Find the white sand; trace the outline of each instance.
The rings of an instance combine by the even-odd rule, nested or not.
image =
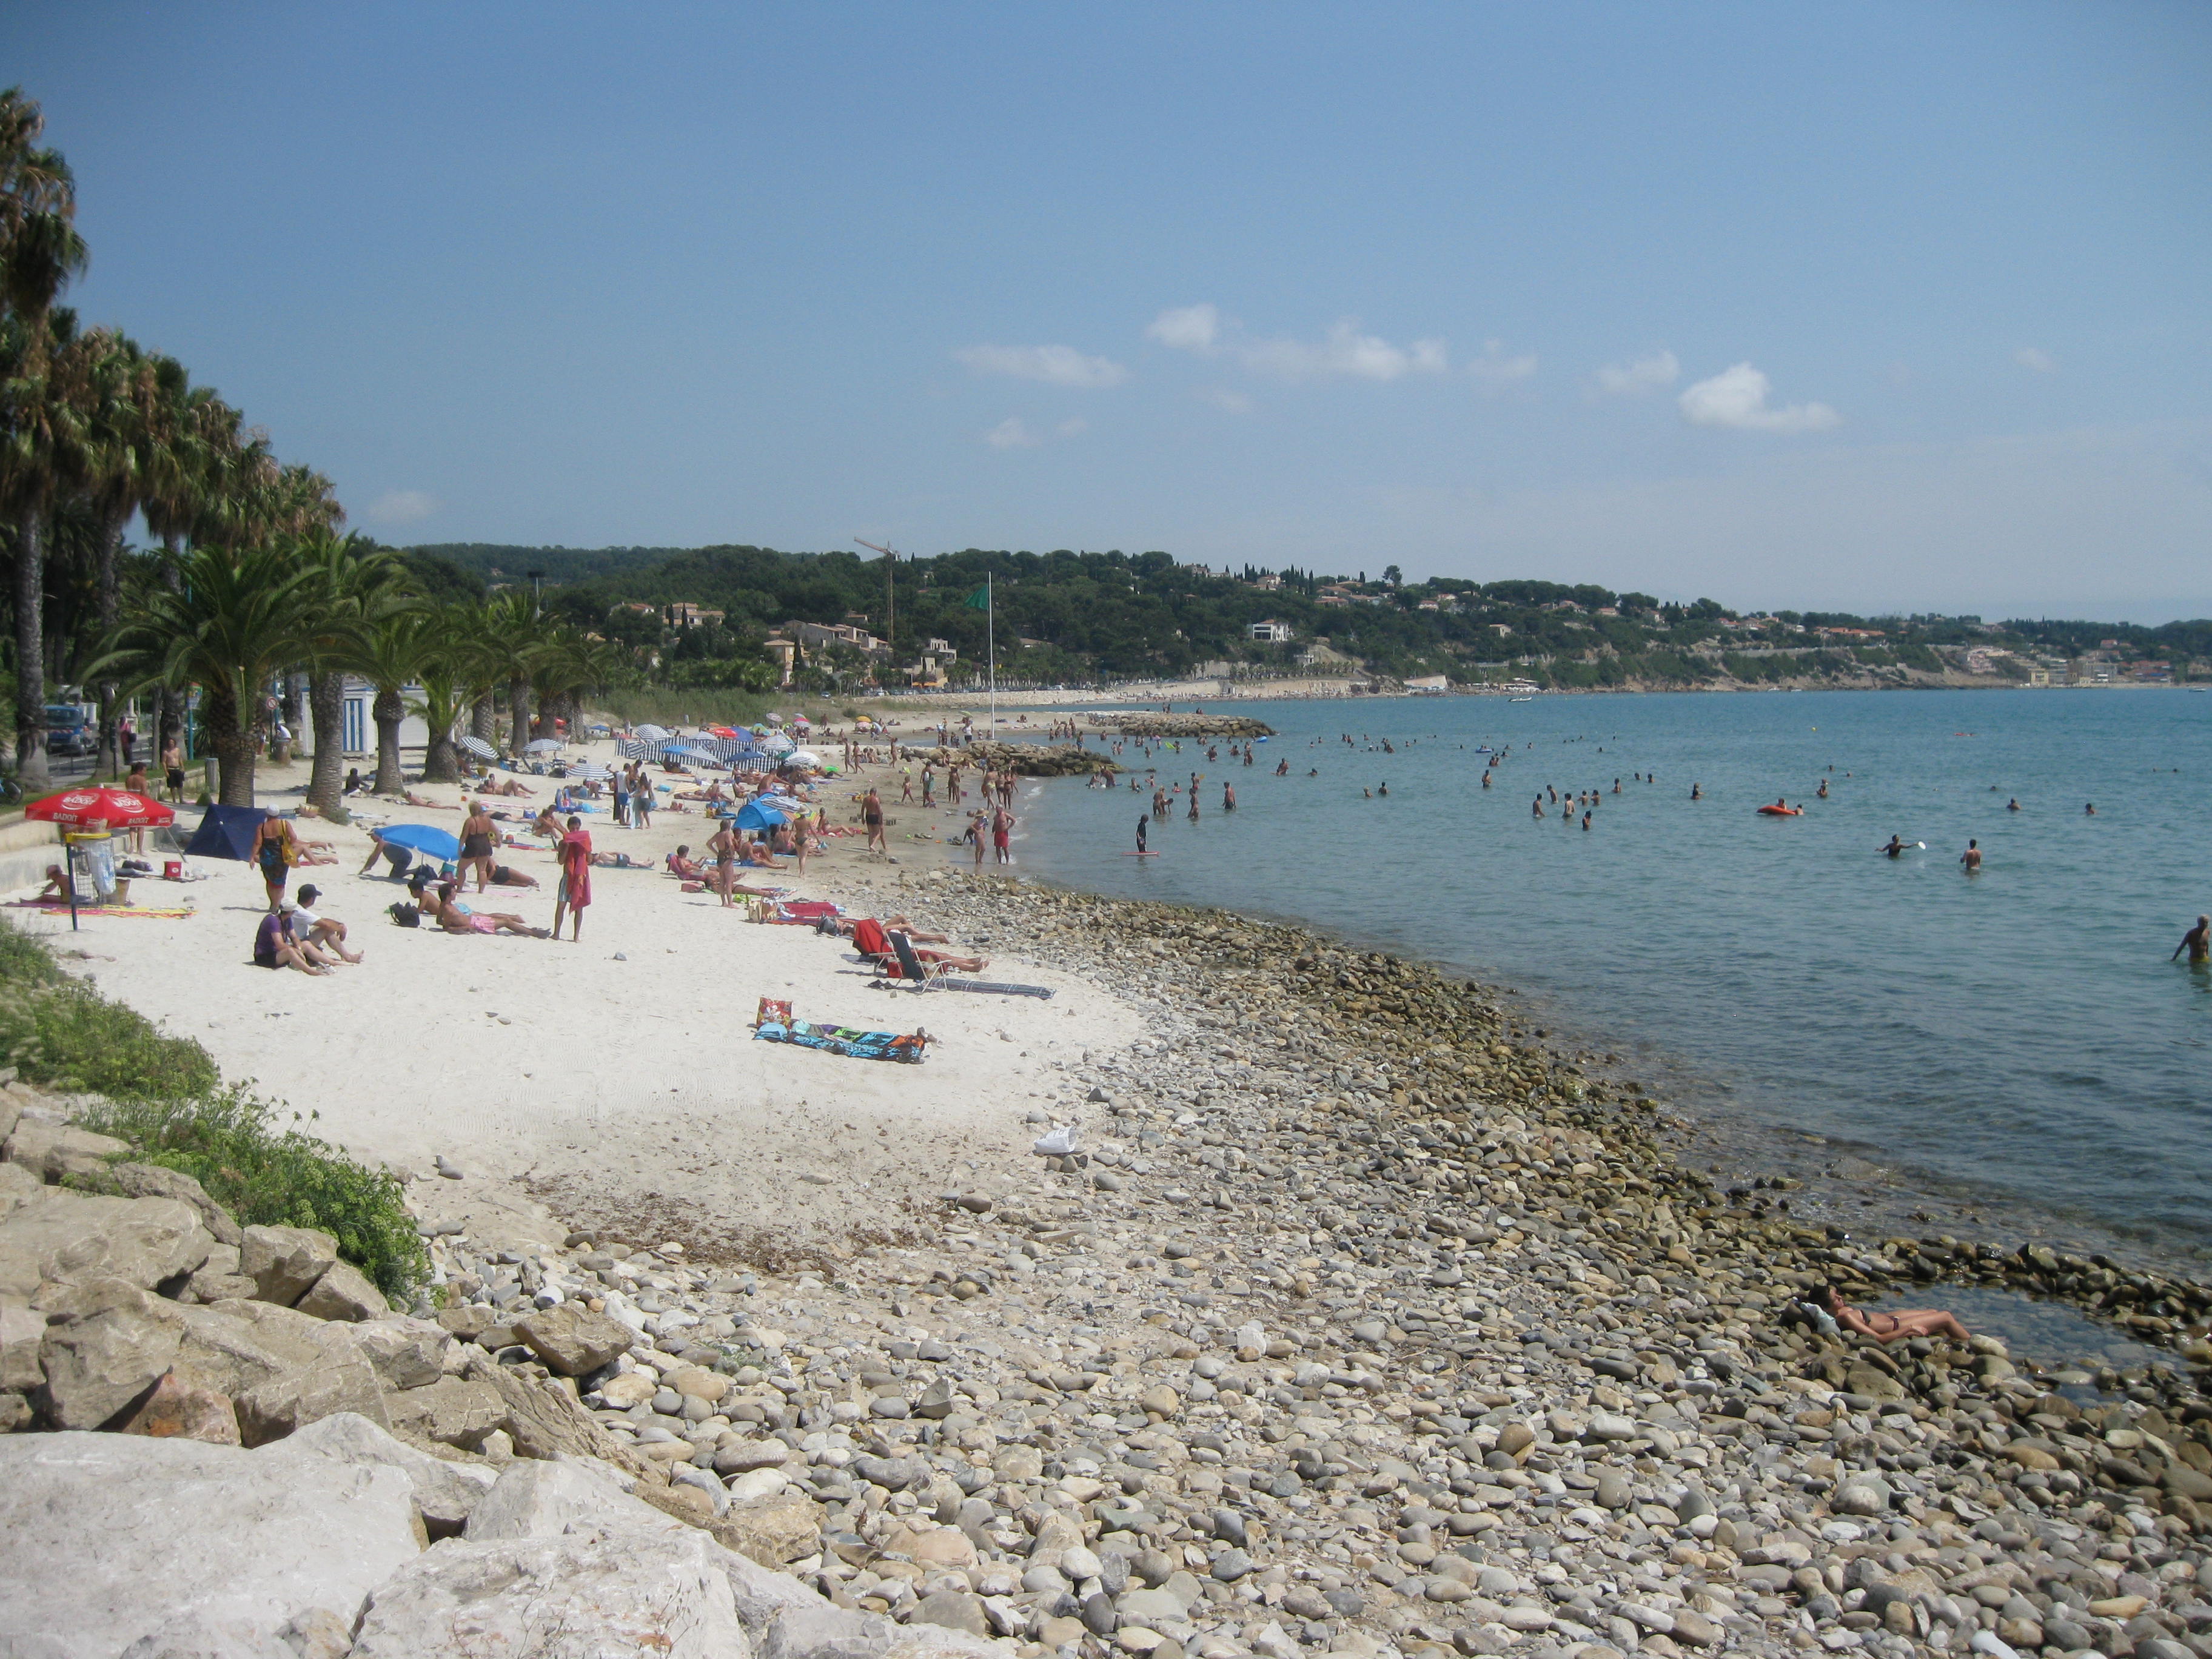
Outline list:
[[[988,978],[1052,986],[1054,1000],[873,989],[842,942],[797,927],[757,925],[653,870],[596,869],[581,943],[403,930],[385,915],[400,884],[356,873],[368,853],[366,831],[301,820],[301,836],[334,842],[339,862],[294,875],[324,890],[317,911],[345,921],[366,963],[317,977],[252,966],[251,942],[265,903],[257,868],[226,860],[193,860],[204,880],[183,887],[141,879],[131,896],[146,906],[191,902],[198,914],[180,921],[90,917],[73,940],[66,915],[15,910],[15,926],[48,936],[109,994],[209,1048],[224,1073],[318,1118],[313,1130],[363,1157],[424,1172],[441,1153],[468,1172],[462,1183],[429,1182],[458,1200],[471,1181],[532,1181],[611,1204],[635,1198],[695,1236],[760,1226],[824,1240],[897,1222],[952,1189],[1001,1188],[1037,1133],[1023,1117],[1070,1091],[1054,1062],[1127,1045],[1140,1030],[1135,1014],[1091,985],[992,948]],[[956,848],[894,840],[896,868],[861,852],[857,835],[811,866],[807,879],[752,875],[804,897],[863,897],[866,883],[903,884],[883,905],[929,928],[928,878]],[[751,1039],[757,998],[789,998],[799,1018],[869,1029],[927,1030],[933,1041],[921,1066],[854,1060]],[[586,820],[598,847],[654,860],[679,842],[702,847],[712,821],[660,811],[650,831],[613,830],[605,812]],[[473,905],[551,923],[552,855],[503,848],[500,860],[540,878],[537,891],[496,888]],[[263,805],[296,805],[306,769],[262,773]],[[896,836],[954,818],[899,806],[895,775],[884,789]],[[458,830],[460,814],[370,802],[368,808]],[[833,824],[850,819],[852,784],[823,789]],[[417,792],[458,802],[454,788],[416,786]]]

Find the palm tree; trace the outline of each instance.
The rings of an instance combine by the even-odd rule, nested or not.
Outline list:
[[[606,642],[591,640],[574,629],[564,627],[556,629],[536,656],[532,685],[539,705],[540,720],[550,736],[556,715],[565,709],[573,734],[580,711],[580,696],[585,691],[604,686],[615,674],[619,653]]]
[[[258,545],[240,550],[197,546],[182,561],[180,591],[156,585],[140,597],[102,656],[88,672],[111,674],[128,690],[161,685],[178,691],[198,684],[208,738],[220,765],[219,800],[225,806],[251,807],[254,803],[253,727],[261,687],[310,651],[312,613],[316,599],[315,572],[276,545]]]
[[[530,740],[530,713],[532,675],[537,659],[554,636],[555,628],[542,614],[534,596],[516,589],[494,597],[486,608],[486,631],[505,659],[512,726],[510,752],[519,757]]]
[[[425,781],[459,782],[459,770],[453,731],[473,698],[474,688],[471,670],[471,639],[466,611],[456,608],[432,613],[425,629],[425,642],[417,659],[416,678],[422,691],[410,703],[410,710],[423,719],[428,732],[423,776]]]
[[[86,431],[83,496],[93,517],[95,538],[93,558],[100,636],[112,635],[120,621],[118,567],[125,525],[148,494],[159,442],[158,412],[161,397],[156,362],[125,335],[105,333],[93,337],[104,343],[94,362]],[[100,683],[98,753],[120,769],[117,740],[120,709],[112,681]]]
[[[39,105],[15,87],[0,93],[0,508],[16,528],[17,762],[24,783],[35,788],[46,783],[43,620],[44,517],[56,489],[71,466],[77,435],[70,365],[57,365],[53,306],[61,291],[87,264],[88,253],[74,225],[76,199],[73,177],[60,152],[40,145],[44,118]]]
[[[161,578],[173,592],[180,586],[179,564],[187,541],[210,516],[210,506],[229,456],[236,448],[242,417],[208,387],[192,386],[185,368],[173,358],[156,359],[157,398],[152,413],[155,433],[149,456],[152,464],[141,507],[149,531],[162,543]],[[158,692],[153,740],[157,755],[181,727],[183,705],[177,695],[164,689]]]
[[[74,313],[58,308],[34,319],[13,312],[0,319],[0,507],[15,529],[16,726],[18,771],[26,787],[42,787],[50,781],[46,757],[44,615],[46,520],[57,500],[83,470],[94,348],[76,333]]]
[[[368,625],[357,642],[352,669],[376,688],[371,714],[377,728],[377,764],[374,788],[380,794],[402,792],[405,781],[400,757],[399,732],[406,713],[404,689],[417,680],[425,658],[435,643],[431,615],[425,610],[413,609],[386,615]]]
[[[295,560],[313,570],[313,602],[304,664],[309,674],[308,706],[314,734],[313,760],[307,798],[325,817],[343,823],[346,816],[343,799],[344,675],[362,662],[369,636],[385,623],[420,608],[410,591],[404,568],[394,557],[356,534],[340,538],[326,528],[308,531],[287,543]]]

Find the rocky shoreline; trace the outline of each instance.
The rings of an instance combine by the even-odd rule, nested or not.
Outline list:
[[[2057,1375],[2014,1363],[1995,1340],[1879,1346],[1820,1334],[1791,1306],[1815,1282],[1863,1297],[1893,1285],[1997,1285],[2065,1298],[2200,1360],[2204,1286],[2051,1252],[1917,1238],[1863,1243],[1739,1208],[1668,1157],[1650,1103],[1534,1042],[1475,988],[1291,928],[935,871],[888,878],[851,894],[1089,975],[1142,1009],[1152,1033],[1130,1053],[1065,1056],[1065,1086],[1030,1116],[1079,1127],[1076,1153],[987,1170],[904,1240],[800,1274],[689,1264],[677,1220],[667,1240],[579,1237],[574,1258],[665,1352],[735,1379],[704,1407],[662,1376],[586,1398],[611,1433],[694,1470],[775,1470],[820,1516],[819,1552],[795,1564],[839,1604],[1082,1654],[1559,1653],[1955,1650],[1978,1639],[2049,1654],[2211,1655],[2212,1408],[2182,1368]]]
[[[2196,1380],[2212,1291],[2084,1256],[1938,1237],[1862,1241],[1730,1198],[1669,1154],[1670,1130],[1640,1088],[1552,1048],[1481,988],[1294,928],[939,870],[842,876],[854,906],[910,912],[981,945],[1085,976],[1139,1012],[1148,1034],[1126,1050],[1066,1053],[999,1155],[979,1150],[969,1180],[842,1246],[729,1248],[726,1222],[575,1183],[538,1192],[562,1222],[550,1233],[447,1214],[483,1178],[423,1175],[409,1189],[440,1283],[412,1317],[347,1304],[352,1339],[424,1362],[340,1409],[531,1520],[473,1522],[362,1589],[318,1654],[483,1651],[426,1632],[474,1595],[495,1569],[539,1595],[566,1572],[629,1619],[645,1581],[709,1583],[698,1652],[852,1659],[988,1640],[1057,1659],[1559,1655],[1958,1651],[2212,1659],[2212,1411]],[[2059,1297],[2175,1354],[2172,1368],[2039,1371],[1988,1338],[1879,1346],[1815,1330],[1794,1304],[1822,1281],[1853,1297],[1972,1284]],[[291,1318],[332,1269],[312,1241],[264,1241],[234,1267],[213,1236],[200,1263],[134,1288],[141,1300],[176,1291],[169,1322]],[[36,1425],[60,1428],[51,1367],[103,1349],[70,1333],[104,1316],[78,1287],[33,1291],[0,1348]],[[55,1204],[74,1133],[33,1115],[9,1144],[14,1229]],[[362,1435],[289,1383],[290,1419],[244,1460]],[[78,1432],[0,1439],[19,1492],[47,1492],[52,1445],[125,1438]],[[795,1574],[774,1621],[743,1615],[763,1565]],[[549,1466],[597,1481],[586,1496],[540,1497]],[[927,1023],[932,993],[898,993],[885,1023]],[[1073,1126],[1074,1151],[1042,1156],[1029,1141]]]

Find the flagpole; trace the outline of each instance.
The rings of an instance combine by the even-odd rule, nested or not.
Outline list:
[[[995,741],[995,653],[994,633],[994,592],[992,574],[987,571],[987,651],[989,690],[989,720],[988,736]]]

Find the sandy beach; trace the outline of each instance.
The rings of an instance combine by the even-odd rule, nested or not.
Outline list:
[[[982,944],[993,977],[1051,987],[1054,999],[885,993],[837,942],[801,927],[758,925],[655,869],[598,868],[581,943],[401,929],[385,913],[405,890],[381,874],[358,875],[370,844],[366,829],[299,822],[301,838],[331,842],[337,862],[295,871],[293,884],[321,888],[317,912],[343,921],[367,961],[319,978],[253,968],[250,943],[266,902],[258,869],[226,860],[195,859],[191,884],[137,884],[140,903],[190,902],[189,920],[88,918],[72,939],[66,913],[15,912],[15,925],[87,955],[66,960],[172,1031],[201,1040],[225,1072],[316,1118],[315,1131],[364,1158],[427,1172],[439,1156],[479,1176],[648,1194],[733,1218],[773,1215],[789,1235],[817,1238],[891,1225],[922,1198],[975,1181],[980,1166],[1024,1152],[1023,1114],[1065,1097],[1064,1062],[1127,1044],[1138,1030],[1128,1012],[1063,972],[1024,963],[1013,939]],[[910,892],[878,903],[879,883],[938,870],[950,848],[893,840],[901,865],[866,854],[859,835],[832,840],[803,880],[762,872],[746,878],[872,915],[922,907]],[[928,1031],[930,1057],[919,1066],[858,1060],[750,1039],[757,1002],[788,998],[797,1016],[826,1024]],[[679,843],[702,848],[714,821],[662,808],[649,830],[612,829],[604,811],[587,819],[597,847],[654,866]],[[537,890],[495,887],[477,905],[550,925],[556,876],[551,853],[502,848],[500,861],[539,879]],[[445,811],[363,799],[362,811],[458,830],[460,790],[419,784],[414,792],[453,805]],[[263,769],[260,800],[280,810],[297,805],[307,770]],[[880,767],[895,839],[925,829],[921,808],[898,806],[896,771]],[[855,782],[819,789],[834,825],[852,818]],[[833,1186],[804,1178],[838,1169]],[[940,808],[927,827],[958,822]]]

